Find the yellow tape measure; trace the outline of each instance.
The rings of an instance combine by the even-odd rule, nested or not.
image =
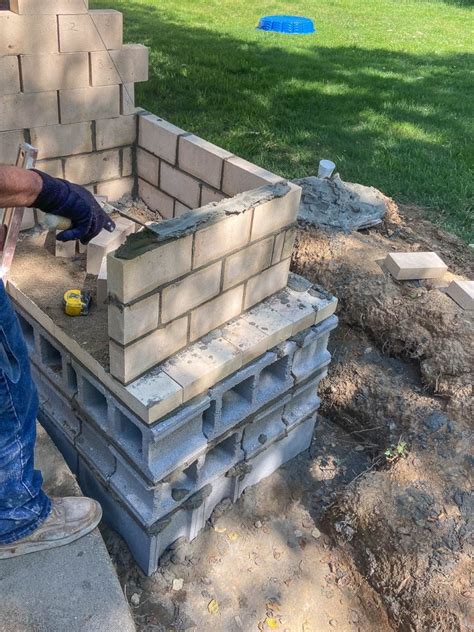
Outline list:
[[[90,294],[77,289],[73,289],[65,292],[63,302],[66,315],[75,317],[78,316],[84,316],[88,314],[91,300]]]

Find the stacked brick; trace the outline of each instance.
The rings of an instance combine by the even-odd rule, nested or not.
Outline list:
[[[129,383],[183,348],[199,339],[286,286],[295,236],[295,224],[301,193],[300,187],[281,183],[264,187],[206,207],[156,226],[158,233],[142,255],[139,249],[133,258],[122,259],[120,250],[108,258],[110,365],[111,373],[124,384]],[[143,243],[143,233],[129,237],[128,249]]]
[[[141,45],[122,45],[122,14],[116,11],[89,10],[87,0],[10,0],[10,10],[0,10],[0,163],[14,164],[20,142],[30,142],[39,149],[38,168],[58,177],[63,177],[87,186],[96,193],[116,199],[133,190],[133,169],[136,120],[134,101],[134,84],[148,78],[148,50]]]
[[[338,301],[299,279],[296,289],[286,288],[224,327],[220,332],[236,355],[244,354],[231,372],[223,361],[210,382],[200,381],[185,404],[174,402],[168,412],[151,423],[133,412],[119,394],[111,392],[93,372],[83,366],[71,351],[73,345],[64,346],[26,311],[18,305],[20,320],[30,352],[35,380],[39,388],[41,404],[40,419],[61,449],[85,491],[101,501],[107,520],[127,541],[136,559],[146,573],[153,573],[164,550],[181,536],[192,540],[203,527],[216,505],[228,497],[234,502],[243,492],[308,447],[312,439],[319,402],[316,389],[326,373],[330,358],[327,348],[330,333],[338,324],[333,314]],[[248,327],[257,329],[275,343],[267,352],[251,336]],[[214,351],[214,336],[200,344],[208,358]],[[185,359],[181,366],[195,373]],[[240,350],[239,341],[248,345]]]

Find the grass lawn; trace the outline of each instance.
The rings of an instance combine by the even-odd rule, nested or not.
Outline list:
[[[473,160],[473,12],[470,0],[437,0],[272,0],[93,0],[90,5],[95,8],[114,8],[124,12],[126,40],[149,45],[151,53],[150,81],[137,87],[137,103],[174,123],[271,170],[290,178],[314,174],[321,157],[334,159],[343,178],[377,187],[398,201],[424,206],[437,222],[473,242],[472,172]],[[311,16],[319,33],[304,37],[263,33],[254,29],[260,16],[277,13],[289,13]]]

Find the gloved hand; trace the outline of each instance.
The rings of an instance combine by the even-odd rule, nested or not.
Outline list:
[[[82,244],[86,244],[101,232],[104,228],[111,233],[115,228],[115,224],[101,208],[91,193],[83,187],[58,178],[54,178],[45,173],[35,169],[34,171],[43,179],[43,186],[41,192],[31,207],[37,208],[46,213],[50,213],[68,218],[72,224],[71,228],[58,234],[56,239],[62,242],[79,239]]]

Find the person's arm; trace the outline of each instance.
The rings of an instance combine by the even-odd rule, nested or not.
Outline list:
[[[0,208],[21,207],[27,207],[32,206],[42,189],[43,183],[41,177],[36,172],[19,168],[19,167],[0,165]]]
[[[59,241],[66,241],[79,239],[85,245],[104,229],[112,232],[115,228],[115,224],[103,210],[89,191],[83,187],[58,178],[54,178],[38,170],[25,170],[18,167],[12,167],[0,165],[0,208],[19,207],[30,207],[37,208],[43,212],[65,217],[71,220],[71,228],[56,235]]]

